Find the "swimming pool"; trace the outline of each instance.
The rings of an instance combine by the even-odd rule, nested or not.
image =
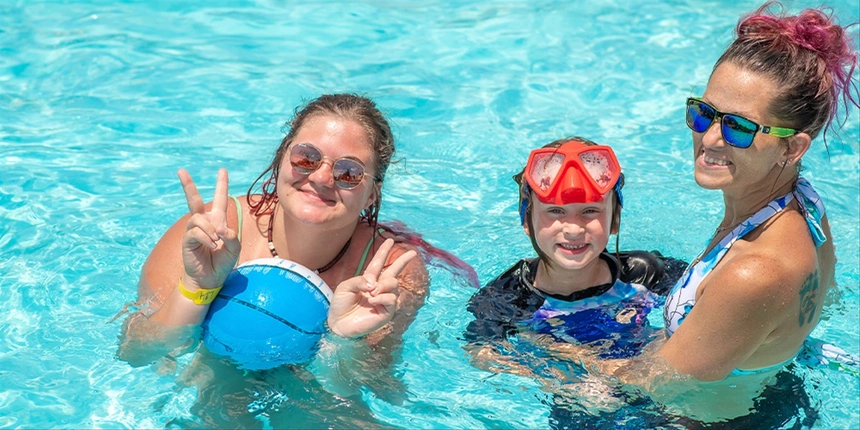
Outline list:
[[[683,98],[703,91],[712,64],[729,41],[736,19],[759,2],[667,1],[630,11],[627,2],[366,2],[350,4],[215,0],[201,6],[160,1],[0,2],[0,275],[0,427],[45,428],[140,428],[196,426],[201,418],[238,425],[297,426],[296,415],[344,426],[384,426],[414,428],[546,427],[548,397],[532,379],[476,371],[464,356],[460,336],[469,319],[464,305],[474,290],[434,268],[431,295],[407,333],[393,377],[368,381],[368,387],[337,387],[336,380],[307,385],[315,369],[278,373],[218,391],[199,391],[188,380],[150,368],[134,368],[115,358],[120,322],[110,320],[134,296],[139,269],[157,238],[186,209],[175,171],[184,166],[198,180],[203,195],[211,195],[217,167],[229,168],[233,194],[241,194],[266,165],[295,104],[324,92],[353,91],[371,96],[391,118],[402,161],[389,169],[381,219],[401,219],[432,243],[454,253],[475,267],[483,283],[532,250],[518,225],[512,177],[533,147],[573,133],[614,146],[627,176],[621,248],[655,249],[686,259],[694,258],[718,219],[720,194],[699,189],[692,180],[689,132],[683,124]],[[841,136],[831,139],[829,157],[819,139],[804,159],[808,176],[825,198],[837,246],[839,291],[813,335],[860,354],[860,162],[860,118],[854,109]],[[834,368],[797,369],[821,406],[816,428],[860,427],[860,376]],[[860,21],[858,0],[831,1],[842,22]],[[340,393],[334,400],[319,401],[323,388]],[[176,365],[184,369],[192,358],[183,356]],[[792,9],[817,3],[788,2]]]

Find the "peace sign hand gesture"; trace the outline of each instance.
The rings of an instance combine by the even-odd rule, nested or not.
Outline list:
[[[191,215],[186,226],[186,231],[182,238],[182,256],[185,272],[183,282],[185,286],[209,289],[222,286],[228,275],[237,262],[241,246],[236,232],[227,226],[228,175],[226,169],[219,169],[214,197],[210,211],[206,211],[204,203],[194,182],[186,170],[180,168],[178,175],[183,188]]]
[[[412,250],[403,253],[388,268],[384,267],[395,241],[388,238],[378,250],[362,275],[345,280],[338,285],[333,294],[328,316],[328,325],[335,334],[346,337],[353,337],[369,333],[378,329],[390,321],[396,312],[399,293],[399,282],[397,277],[411,260],[418,255]]]

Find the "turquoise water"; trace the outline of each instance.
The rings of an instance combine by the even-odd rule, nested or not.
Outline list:
[[[688,260],[695,256],[719,219],[720,194],[699,189],[692,180],[690,134],[683,122],[683,98],[703,91],[711,66],[728,42],[736,19],[758,2],[664,1],[631,11],[628,2],[364,2],[355,4],[228,1],[199,3],[90,1],[0,2],[0,315],[0,427],[45,428],[145,428],[195,425],[201,417],[223,413],[226,421],[271,426],[298,425],[288,404],[313,405],[321,390],[302,387],[303,372],[244,387],[246,397],[215,399],[157,367],[133,368],[115,357],[121,322],[110,319],[134,298],[140,266],[162,232],[186,210],[175,170],[185,166],[210,196],[218,166],[230,169],[232,194],[241,194],[267,164],[282,135],[281,128],[297,104],[325,92],[355,91],[372,97],[391,118],[401,160],[389,170],[381,219],[401,219],[432,243],[454,253],[475,267],[483,283],[532,250],[518,225],[512,176],[533,147],[573,133],[614,146],[627,176],[621,247],[659,250]],[[464,306],[474,290],[434,268],[431,295],[407,333],[395,370],[401,384],[374,391],[363,387],[316,412],[322,419],[354,415],[353,426],[372,412],[378,425],[413,428],[546,427],[548,397],[532,379],[476,371],[463,354],[459,337],[470,318]],[[831,138],[829,156],[819,139],[804,159],[808,176],[825,198],[837,247],[839,288],[814,335],[860,355],[860,118],[854,109],[842,134]],[[860,377],[836,368],[799,369],[820,407],[819,428],[860,428]],[[860,21],[860,1],[832,2],[843,23]],[[788,2],[792,10],[817,2]]]

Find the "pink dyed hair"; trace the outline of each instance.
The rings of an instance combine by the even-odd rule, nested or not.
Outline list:
[[[474,268],[464,261],[452,254],[444,250],[440,249],[425,241],[421,235],[411,230],[404,223],[397,221],[388,221],[378,225],[398,237],[400,241],[414,246],[421,252],[422,256],[427,264],[445,269],[452,273],[456,277],[466,280],[472,287],[479,288],[480,286],[478,277]]]
[[[778,93],[772,102],[771,110],[776,117],[788,122],[787,126],[803,131],[814,139],[823,129],[826,143],[826,135],[838,113],[839,98],[846,107],[851,103],[858,107],[858,87],[853,77],[858,57],[845,28],[837,24],[830,9],[805,9],[797,15],[786,15],[784,7],[780,3],[771,1],[766,3],[754,12],[742,18],[736,28],[737,38],[716,63],[714,69],[724,62],[729,62],[752,71],[761,73],[771,78],[777,83]],[[780,6],[779,12],[770,12],[774,5]],[[844,126],[848,115],[838,126]]]

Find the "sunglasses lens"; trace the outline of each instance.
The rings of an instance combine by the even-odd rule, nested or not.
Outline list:
[[[332,175],[336,183],[340,188],[349,189],[356,187],[361,183],[365,172],[363,165],[357,161],[347,158],[338,159],[333,165],[332,170]]]
[[[322,155],[318,149],[312,146],[305,144],[298,144],[291,148],[290,153],[290,162],[296,171],[303,175],[307,175],[319,168],[322,159]]]
[[[687,107],[686,121],[689,128],[698,133],[702,133],[706,131],[711,124],[715,117],[716,113],[713,108],[700,101],[694,100],[689,100]]]
[[[563,154],[553,153],[535,154],[532,164],[532,168],[528,173],[532,186],[542,191],[546,191],[551,187],[557,176],[565,158]]]
[[[721,131],[726,142],[733,146],[741,148],[746,148],[751,145],[755,134],[759,126],[748,119],[734,115],[724,115],[722,122],[722,127]]]
[[[618,167],[614,162],[610,154],[607,150],[599,149],[582,152],[579,156],[582,164],[597,186],[603,192],[609,188],[617,177],[619,171]]]

